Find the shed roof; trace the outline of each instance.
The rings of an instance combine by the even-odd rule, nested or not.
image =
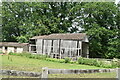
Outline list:
[[[23,43],[11,42],[0,42],[0,46],[5,46],[18,47],[22,47],[28,45],[28,43]]]
[[[61,39],[74,40],[84,40],[87,35],[85,34],[87,33],[62,33],[58,34],[53,34],[40,36],[35,36],[30,39]]]

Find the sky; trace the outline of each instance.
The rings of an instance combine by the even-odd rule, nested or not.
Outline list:
[[[115,0],[115,4],[119,4],[117,3],[120,2],[120,0]]]

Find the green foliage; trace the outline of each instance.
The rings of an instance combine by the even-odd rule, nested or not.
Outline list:
[[[52,58],[46,58],[47,61],[57,62],[61,63],[65,63],[65,60],[64,59],[60,59]]]
[[[73,4],[67,3],[53,3],[55,2],[46,3],[40,2],[42,3],[34,3],[36,2],[31,3],[27,2],[17,3],[13,3],[3,2],[2,5],[2,13],[3,19],[2,17],[3,23],[3,41],[15,41],[24,42],[28,42],[28,39],[33,36],[37,35],[41,35],[53,33],[64,33],[69,32],[68,29],[72,24],[72,20],[75,18],[71,18],[69,21],[69,16],[70,17],[72,16],[72,13],[69,11],[72,9],[74,2]],[[67,17],[68,19],[66,19]]]
[[[120,67],[120,60],[119,60],[115,58],[112,60],[112,67]]]
[[[80,57],[78,60],[79,65],[80,64],[91,65],[97,65],[97,60],[93,59],[84,58]]]
[[[28,41],[28,40],[25,36],[21,36],[16,38],[18,42],[23,43],[27,43]]]
[[[111,63],[109,63],[105,61],[101,61],[94,59],[84,58],[80,57],[78,60],[78,64],[82,64],[94,66],[106,68],[113,68],[120,67],[120,61],[118,60],[117,62],[113,60]]]
[[[44,60],[50,56],[37,54],[32,54],[27,52],[19,53],[14,53],[10,52],[9,55],[13,55],[26,57],[34,59]]]
[[[51,2],[45,3],[43,2],[39,3],[31,2],[33,3],[26,2],[18,3],[10,2],[12,3],[7,2],[3,2],[2,5],[2,19],[3,25],[2,31],[3,35],[2,37],[3,41],[14,42],[14,41],[23,42],[28,42],[29,38],[39,35],[45,35],[53,33],[71,33],[86,32],[89,37],[90,45],[89,43],[90,49],[89,47],[90,53],[90,57],[95,58],[120,58],[120,48],[119,50],[120,44],[120,14],[119,3],[117,6],[113,3],[105,2],[106,3],[98,2],[92,2],[86,3],[88,2],[80,3],[71,3],[73,2],[68,3],[64,2],[58,3]]]
[[[71,59],[68,57],[67,57],[63,60],[65,60],[65,63],[70,63]]]

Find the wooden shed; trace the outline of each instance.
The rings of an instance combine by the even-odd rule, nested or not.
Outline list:
[[[0,42],[0,51],[4,53],[14,52],[17,53],[28,52],[29,50],[28,51],[29,47],[28,45],[30,45],[28,43],[24,43],[10,42]]]
[[[89,48],[88,43],[89,43],[87,35],[84,33],[65,33],[67,34],[62,33],[60,34],[53,34],[40,36],[36,36],[30,39],[30,41],[29,52],[39,54],[48,55],[53,58],[61,58],[59,59],[67,57],[73,58],[82,57],[89,57]]]

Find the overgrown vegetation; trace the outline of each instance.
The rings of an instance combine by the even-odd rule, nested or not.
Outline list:
[[[77,64],[81,64],[93,66],[107,68],[113,68],[120,67],[120,60],[115,58],[110,62],[105,61],[101,61],[96,59],[82,58],[84,57],[77,58],[79,59],[76,61],[72,61],[70,58],[66,57],[65,59],[61,59],[51,58],[50,57],[46,55],[34,54],[23,52],[25,53],[11,53],[13,52],[9,53],[9,55],[13,55],[25,57],[35,59],[44,60],[54,62],[62,63]]]
[[[95,59],[84,58],[80,57],[78,60],[78,63],[81,64],[90,65],[100,67],[109,68],[113,68],[120,67],[120,60],[116,59],[114,61],[114,59],[110,62],[97,60]]]

